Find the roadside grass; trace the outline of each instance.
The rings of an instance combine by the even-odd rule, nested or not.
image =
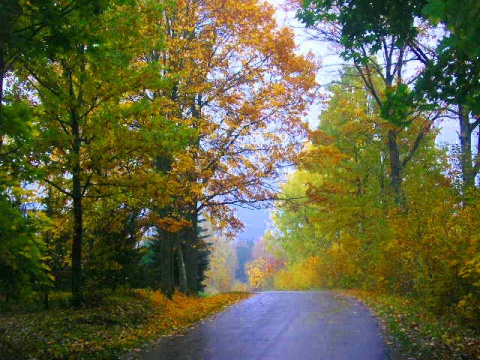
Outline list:
[[[375,313],[385,333],[387,345],[390,351],[390,359],[395,360],[429,360],[480,359],[480,336],[478,329],[470,328],[463,323],[451,313],[447,316],[440,318],[436,315],[428,311],[419,303],[409,299],[357,290],[337,290],[338,293],[352,297],[362,302]]]
[[[198,295],[201,297],[205,298],[213,296],[213,294],[203,292],[199,292]]]
[[[99,306],[80,309],[72,309],[61,305],[67,302],[66,294],[56,296],[56,306],[47,311],[23,311],[17,310],[0,313],[0,359],[18,360],[29,359],[117,359],[129,351],[140,351],[135,349],[158,338],[192,326],[196,322],[251,295],[247,293],[229,293],[206,297],[192,297],[177,293],[169,300],[157,291],[137,290],[118,294],[113,293],[105,297]]]

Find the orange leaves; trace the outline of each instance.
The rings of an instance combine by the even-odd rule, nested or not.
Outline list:
[[[294,37],[292,31],[276,27],[273,6],[254,0],[239,1],[221,0],[202,2],[182,0],[167,5],[159,18],[165,42],[161,51],[163,64],[162,74],[171,86],[171,90],[164,92],[166,98],[170,97],[179,111],[165,114],[167,118],[191,129],[194,134],[187,140],[185,151],[176,153],[172,158],[172,171],[168,174],[183,186],[180,192],[185,203],[199,203],[202,208],[210,212],[209,217],[220,217],[217,223],[223,225],[233,220],[231,228],[239,228],[232,216],[225,212],[227,207],[217,206],[224,202],[228,204],[272,198],[273,194],[264,184],[278,176],[277,168],[281,165],[291,164],[302,145],[301,140],[306,134],[306,126],[301,119],[306,105],[314,95],[316,65],[308,59],[295,53]]]
[[[309,135],[309,139],[313,146],[329,146],[334,145],[335,141],[335,138],[324,131],[320,130],[313,130],[315,131],[310,131]]]
[[[243,293],[228,293],[211,296],[206,298],[200,297],[193,297],[177,292],[173,296],[172,300],[168,300],[165,296],[158,291],[136,290],[141,296],[150,300],[155,309],[155,313],[147,326],[152,328],[153,332],[159,335],[163,333],[175,331],[188,327],[193,323],[224,307],[231,305],[236,302],[247,298],[251,294]]]
[[[206,317],[250,296],[246,293],[235,293],[223,294],[206,298],[191,297],[175,293],[173,300],[169,300],[158,291],[143,289],[137,289],[134,294],[126,296],[118,293],[111,297],[107,303],[94,308],[70,309],[56,308],[49,311],[31,312],[21,315],[14,313],[2,314],[2,331],[5,335],[0,348],[6,352],[8,358],[61,359],[116,359],[133,348],[144,346],[146,342],[158,340],[161,336],[170,335],[190,327],[196,322]]]
[[[316,168],[324,166],[334,166],[338,165],[342,161],[348,159],[349,157],[343,153],[337,148],[334,146],[319,146],[303,154],[301,162],[302,166],[306,168]]]

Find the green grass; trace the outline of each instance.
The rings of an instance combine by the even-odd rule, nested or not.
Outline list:
[[[198,295],[203,298],[207,298],[211,296],[213,296],[213,294],[203,293],[205,292],[199,292]]]

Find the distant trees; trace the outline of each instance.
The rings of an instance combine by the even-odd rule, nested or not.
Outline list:
[[[242,241],[236,241],[235,248],[237,256],[237,265],[235,271],[235,278],[239,281],[243,283],[248,283],[248,277],[246,271],[246,266],[249,261],[252,260],[253,254],[254,240],[244,240]]]
[[[252,258],[246,265],[246,273],[248,276],[248,283],[250,288],[254,290],[268,290],[273,288],[273,275],[281,269],[284,265],[284,259],[274,256],[267,248],[263,238],[256,242],[253,249]]]
[[[237,264],[237,255],[236,246],[233,241],[220,236],[213,235],[209,237],[209,242],[211,245],[211,251],[208,269],[205,273],[206,277],[205,286],[206,284],[206,290],[213,293],[218,292],[218,293],[227,292],[233,290],[237,281],[235,278],[235,272]]]

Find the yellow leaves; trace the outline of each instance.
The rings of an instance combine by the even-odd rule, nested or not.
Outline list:
[[[273,6],[253,0],[238,1],[228,0],[217,0],[205,2],[183,0],[170,4],[164,4],[164,10],[158,14],[157,20],[148,13],[142,14],[150,20],[143,30],[148,38],[155,30],[163,35],[162,56],[159,60],[163,78],[170,87],[164,90],[159,98],[171,99],[171,105],[156,99],[155,106],[167,119],[198,132],[198,138],[188,138],[185,152],[177,151],[172,158],[173,169],[169,174],[180,186],[176,195],[181,192],[187,202],[226,193],[238,192],[250,199],[260,199],[271,196],[252,184],[261,183],[263,178],[272,178],[278,163],[292,161],[298,149],[288,143],[298,144],[298,138],[306,134],[306,126],[301,119],[307,101],[313,97],[315,65],[307,58],[295,54],[294,36],[291,30],[278,28],[275,22]],[[160,198],[165,194],[145,182],[148,193]],[[243,151],[252,144],[263,150]],[[168,181],[164,187],[174,189]]]
[[[334,146],[318,146],[305,154],[302,160],[302,164],[306,167],[329,166],[335,166],[344,160],[348,159],[348,156],[342,153],[339,149]]]
[[[250,288],[255,289],[263,289],[271,287],[272,276],[284,263],[274,258],[264,249],[262,252],[263,255],[259,256],[253,260],[246,264],[246,271],[248,278]]]
[[[247,298],[251,294],[243,293],[229,293],[216,295],[205,298],[199,297],[193,297],[177,292],[176,291],[171,301],[158,291],[153,291],[141,289],[136,291],[142,297],[150,300],[155,309],[155,313],[146,328],[151,328],[151,333],[156,334],[174,331],[188,327],[193,323],[220,309],[233,303]]]
[[[209,261],[209,269],[205,272],[206,280],[203,282],[206,287],[205,292],[208,293],[222,293],[230,291],[234,288],[235,280],[235,272],[237,263],[236,246],[234,242],[224,236],[219,236],[209,235],[209,242],[211,243]],[[214,233],[211,229],[210,233]]]
[[[274,283],[274,288],[278,290],[300,290],[317,289],[324,285],[322,277],[322,264],[320,258],[316,256],[312,256],[295,264],[293,264],[275,274]]]
[[[267,261],[263,256],[259,258],[254,260],[248,263],[246,268],[246,272],[248,276],[249,283],[251,288],[256,289],[260,288],[264,283],[270,274],[268,274],[266,269]]]
[[[141,298],[147,299],[151,301],[152,305],[156,310],[156,311],[160,311],[166,308],[166,307],[169,302],[168,298],[159,291],[153,291],[146,289],[137,289],[136,292]]]
[[[474,284],[476,286],[480,286],[480,254],[477,254],[475,257],[469,260],[465,261],[461,268],[459,272],[459,275],[464,278],[471,277],[472,277],[476,280]]]

